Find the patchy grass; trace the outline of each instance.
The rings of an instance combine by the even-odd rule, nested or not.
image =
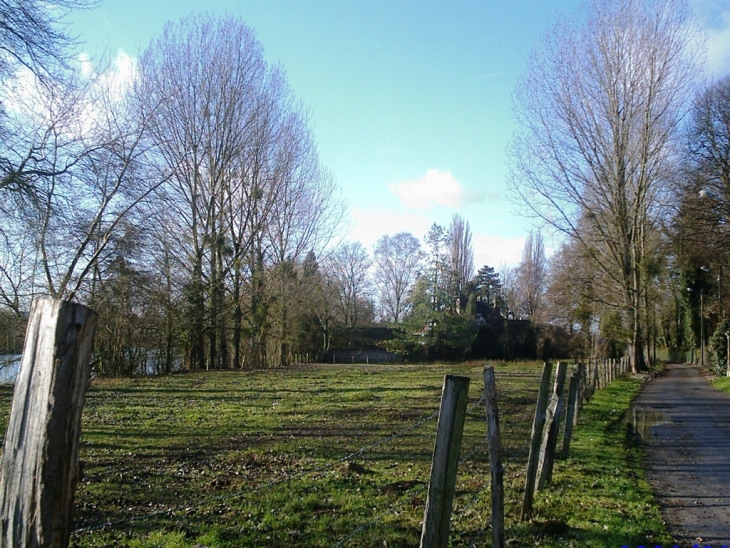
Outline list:
[[[154,378],[95,381],[85,401],[81,458],[85,475],[78,489],[73,547],[126,546],[140,548],[267,546],[418,546],[442,383],[444,374],[468,375],[472,380],[452,524],[451,547],[489,544],[489,474],[484,407],[477,404],[483,389],[481,364],[451,366],[311,366],[252,372],[201,372]],[[643,474],[641,449],[627,441],[623,415],[640,382],[620,381],[596,396],[584,410],[568,459],[556,463],[553,488],[537,495],[535,520],[525,525],[517,522],[524,486],[526,452],[539,381],[540,364],[513,364],[496,366],[506,469],[505,480],[508,537],[518,546],[615,546],[667,539]],[[0,427],[5,428],[12,389],[0,386]]]

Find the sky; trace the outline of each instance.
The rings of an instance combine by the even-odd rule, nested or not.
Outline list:
[[[69,29],[80,41],[84,59],[107,54],[124,70],[132,70],[135,60],[166,23],[197,12],[235,16],[255,30],[268,62],[283,67],[293,92],[309,114],[322,163],[332,171],[350,210],[349,239],[359,241],[370,249],[380,236],[407,231],[422,239],[434,222],[447,227],[456,212],[471,224],[476,269],[485,264],[498,269],[517,266],[528,231],[541,228],[525,215],[527,206],[510,201],[507,182],[509,170],[506,148],[515,128],[512,115],[512,94],[530,53],[559,14],[571,17],[579,7],[580,0],[322,0],[102,0],[96,9],[75,12],[68,17]],[[689,0],[700,25],[707,34],[708,75],[718,77],[730,73],[730,0]],[[543,233],[548,248],[557,245],[548,232]]]

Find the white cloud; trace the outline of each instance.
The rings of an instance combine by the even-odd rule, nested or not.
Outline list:
[[[350,235],[351,240],[359,241],[366,247],[371,249],[377,240],[384,235],[393,235],[400,232],[410,232],[417,238],[422,239],[429,229],[433,222],[430,218],[419,214],[405,213],[399,211],[367,210],[353,207],[351,214],[354,226]]]
[[[406,207],[417,209],[430,209],[434,204],[457,210],[465,201],[465,194],[462,186],[456,178],[448,171],[442,171],[435,169],[428,169],[426,175],[417,180],[403,181],[389,185],[390,190],[401,202]]]
[[[520,263],[525,240],[525,237],[507,237],[479,234],[473,234],[472,240],[474,251],[474,257],[475,269],[478,269],[485,265],[491,266],[498,271],[504,266],[515,267]]]
[[[694,0],[690,4],[697,15],[699,24],[707,35],[707,51],[708,71],[715,77],[721,77],[730,72],[730,7],[725,0]]]
[[[93,64],[90,57],[87,53],[83,52],[79,54],[78,59],[82,76],[86,77],[90,77],[93,71]]]
[[[120,49],[117,53],[117,55],[110,65],[107,70],[98,76],[98,86],[105,87],[112,92],[112,97],[116,99],[121,99],[124,95],[129,87],[132,83],[137,71],[137,59],[132,57]]]

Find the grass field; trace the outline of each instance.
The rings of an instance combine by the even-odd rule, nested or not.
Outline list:
[[[447,373],[471,376],[470,403],[462,447],[451,536],[451,546],[487,546],[491,543],[485,413],[479,401],[483,388],[481,364],[452,366],[313,366],[254,372],[200,372],[153,378],[95,381],[85,403],[81,456],[84,478],[77,491],[76,520],[72,546],[189,547],[278,546],[418,546],[443,376]],[[512,364],[496,366],[502,436],[504,445],[507,534],[512,546],[617,546],[669,541],[642,472],[642,450],[628,439],[623,415],[641,384],[635,380],[617,381],[586,405],[568,458],[557,462],[552,488],[537,495],[535,517],[531,523],[518,524],[527,448],[540,374],[539,364]],[[5,430],[12,389],[0,387],[0,419]]]

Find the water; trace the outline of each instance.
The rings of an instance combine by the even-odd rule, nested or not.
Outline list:
[[[15,383],[20,367],[22,355],[0,355],[0,384],[5,383]]]
[[[654,407],[650,407],[638,405],[634,405],[627,411],[626,422],[632,429],[634,433],[638,434],[645,443],[653,439],[652,429],[664,425],[671,424],[671,422],[663,411]]]

